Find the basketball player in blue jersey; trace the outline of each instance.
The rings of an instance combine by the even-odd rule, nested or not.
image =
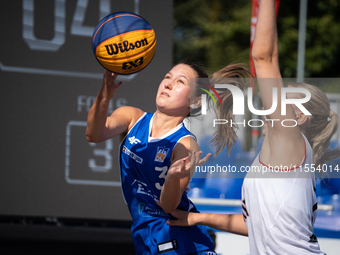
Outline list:
[[[264,141],[260,152],[252,164],[252,169],[257,169],[257,171],[247,173],[242,189],[243,215],[200,214],[175,210],[172,214],[179,220],[171,220],[167,223],[172,226],[189,226],[201,224],[232,233],[249,236],[250,254],[324,254],[320,249],[317,238],[314,234],[313,227],[316,216],[317,204],[315,190],[315,174],[311,169],[314,163],[315,169],[323,163],[339,157],[339,150],[327,151],[331,138],[338,128],[339,117],[330,108],[330,104],[326,96],[319,88],[306,84],[289,84],[289,88],[294,87],[307,89],[311,94],[311,99],[302,105],[312,114],[308,116],[304,111],[294,105],[288,104],[286,108],[286,115],[281,114],[281,97],[280,92],[283,85],[278,63],[278,43],[274,0],[261,0],[259,10],[254,42],[252,51],[258,84],[264,109],[270,109],[272,105],[272,92],[275,87],[279,93],[277,99],[277,109],[264,118],[268,121],[263,130]],[[292,92],[287,94],[288,99],[297,99],[306,97],[303,93]],[[287,128],[279,123],[285,119],[293,119],[296,125],[286,123]]]
[[[109,103],[122,83],[116,83],[116,74],[106,71],[104,75],[102,88],[99,92],[93,105],[89,111],[86,134],[88,141],[98,143],[119,135],[121,139],[121,144],[119,150],[119,161],[123,194],[126,203],[133,219],[131,231],[137,254],[194,254],[211,255],[215,254],[213,243],[204,226],[194,226],[189,228],[167,226],[166,221],[172,217],[169,213],[177,208],[185,211],[197,212],[196,207],[188,198],[185,192],[196,165],[204,164],[208,160],[210,153],[201,160],[201,153],[193,135],[183,126],[183,120],[190,114],[191,104],[195,104],[194,111],[200,108],[200,97],[195,100],[191,100],[192,93],[196,91],[189,79],[198,78],[209,78],[203,69],[194,64],[188,63],[182,63],[173,67],[165,76],[159,86],[156,98],[157,109],[155,113],[147,113],[138,108],[130,107],[120,107],[107,118]],[[228,72],[233,71],[234,75],[238,68],[242,71],[243,67],[235,65],[217,72],[217,76],[228,76]]]
[[[201,152],[195,138],[185,127],[183,123],[184,118],[199,114],[200,110],[200,94],[195,84],[189,80],[196,78],[208,78],[208,74],[201,68],[193,63],[183,62],[173,67],[165,76],[159,86],[156,98],[156,105],[157,109],[155,113],[147,113],[137,108],[125,106],[119,108],[107,117],[110,100],[115,96],[116,90],[123,84],[115,82],[117,75],[108,71],[104,72],[103,84],[89,113],[86,134],[88,141],[98,143],[119,135],[121,139],[121,144],[119,150],[119,161],[123,195],[132,217],[131,231],[137,254],[187,254],[214,255],[214,245],[205,228],[201,226],[194,226],[189,228],[167,226],[166,221],[172,217],[169,213],[177,208],[189,212],[197,212],[196,208],[186,195],[186,190],[195,167],[203,164],[208,160],[210,153],[201,159]],[[243,77],[250,72],[241,64],[231,64],[214,73],[211,77],[216,78]],[[228,126],[229,138],[216,146],[221,150],[226,146],[230,149],[235,139],[236,133],[233,127]],[[222,99],[231,97],[230,90],[220,95]],[[239,88],[245,88],[245,84],[238,83]],[[220,129],[218,133],[227,131]],[[216,111],[223,113],[221,108]],[[230,108],[231,104],[225,104]],[[229,112],[225,108],[223,112]]]

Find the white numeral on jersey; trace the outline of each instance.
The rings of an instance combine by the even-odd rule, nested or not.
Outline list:
[[[164,167],[155,167],[155,170],[158,171],[162,171],[162,172],[159,176],[159,178],[164,178],[165,180],[166,176],[166,173],[168,169],[168,167],[166,166],[162,166]],[[159,184],[161,183],[156,183],[155,185],[157,189],[161,190],[162,188],[163,187]]]

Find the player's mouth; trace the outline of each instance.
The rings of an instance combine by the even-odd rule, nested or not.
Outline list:
[[[164,92],[162,92],[161,95],[162,96],[170,97],[169,94],[168,94]]]

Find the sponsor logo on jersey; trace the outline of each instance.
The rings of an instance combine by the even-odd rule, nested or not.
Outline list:
[[[155,160],[153,161],[160,162],[164,162],[165,159],[167,155],[170,150],[170,148],[159,147],[157,148],[157,152],[155,158]]]
[[[139,216],[141,214],[145,207],[145,203],[139,203],[138,206],[138,210]]]
[[[132,144],[137,144],[142,142],[138,139],[136,138],[135,137],[135,136],[131,137],[128,138],[128,139],[131,145]]]
[[[152,192],[149,188],[147,184],[136,179],[131,183],[131,186],[137,185],[138,187],[136,192],[139,194],[146,195],[150,197],[155,201],[159,200],[159,198],[155,195]],[[142,209],[143,210],[144,210],[144,206]],[[142,208],[138,208],[140,209]]]
[[[310,240],[308,242],[314,243],[318,242],[317,237],[313,234],[314,235],[310,236]]]
[[[142,158],[138,156],[134,153],[129,150],[129,149],[124,146],[123,145],[122,151],[126,154],[132,159],[136,161],[137,163],[142,164],[143,160]]]

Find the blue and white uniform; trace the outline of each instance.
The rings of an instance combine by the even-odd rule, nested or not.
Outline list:
[[[166,220],[173,217],[169,214],[165,213],[155,202],[159,200],[161,190],[166,178],[167,172],[171,164],[171,155],[174,148],[181,139],[192,135],[185,127],[182,123],[171,131],[159,138],[154,138],[150,137],[152,126],[153,113],[145,113],[136,123],[131,129],[120,145],[119,154],[119,158],[123,196],[131,214],[133,220],[131,228],[132,235],[137,254],[196,254],[202,251],[213,250],[213,243],[204,226],[183,227],[171,226],[166,225]],[[181,199],[178,209],[197,212],[196,208],[184,192]]]

